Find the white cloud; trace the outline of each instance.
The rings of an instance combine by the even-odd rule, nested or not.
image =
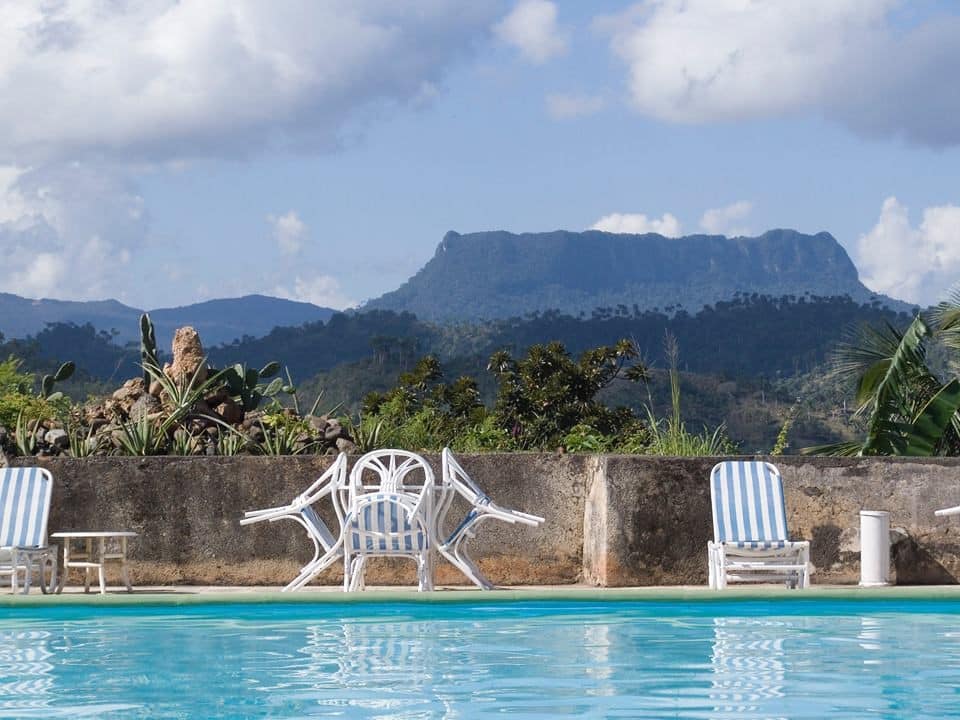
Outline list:
[[[195,294],[198,286],[184,279],[174,288],[156,257],[152,265],[137,252],[147,241],[147,222],[135,182],[142,173],[161,167],[183,167],[199,157],[243,158],[266,148],[321,150],[336,146],[357,117],[364,121],[385,104],[422,105],[435,97],[447,68],[485,36],[502,7],[500,0],[474,0],[467,4],[436,0],[411,0],[402,4],[373,0],[287,0],[271,3],[254,0],[57,0],[53,2],[0,1],[0,158],[0,289],[20,294],[75,298],[143,296],[144,291]],[[278,225],[280,249],[293,253],[304,239],[292,217]],[[301,283],[304,292],[318,292],[316,284]]]
[[[328,275],[320,275],[309,277],[304,277],[297,275],[292,288],[285,286],[278,286],[273,289],[273,296],[311,303],[315,305],[337,309],[343,309],[355,306],[358,302],[344,294],[337,279]]]
[[[744,236],[750,234],[750,229],[740,224],[752,211],[753,207],[752,203],[748,201],[739,201],[725,207],[709,209],[703,215],[700,221],[700,226],[706,233],[733,236]]]
[[[0,104],[0,164],[28,165],[88,153],[111,157],[169,161],[199,156],[245,154],[267,144],[335,144],[342,122],[360,107],[385,101],[421,102],[453,59],[469,51],[474,38],[484,35],[500,4],[493,0],[453,3],[442,0],[390,3],[379,0],[291,0],[266,4],[260,0],[152,0],[132,3],[109,0],[64,0],[40,3],[0,0],[0,95],[9,101]]]
[[[960,206],[948,205],[924,209],[920,226],[914,228],[910,222],[908,209],[893,196],[884,201],[878,222],[870,231],[860,237],[858,245],[858,263],[864,284],[876,291],[919,304],[932,304],[942,299],[945,293],[960,277]]]
[[[123,178],[105,167],[74,163],[57,167],[2,172],[7,187],[0,186],[0,257],[3,261],[0,277],[0,290],[30,297],[70,297],[80,299],[94,299],[118,296],[118,286],[135,284],[143,278],[128,278],[130,260],[145,241],[146,223],[142,199]]]
[[[594,223],[591,229],[614,233],[638,234],[655,233],[668,237],[677,237],[681,235],[681,225],[677,218],[669,213],[665,213],[660,219],[650,218],[644,214],[628,214],[614,213],[602,217]]]
[[[546,96],[546,106],[548,114],[555,119],[568,119],[593,115],[601,111],[605,106],[605,101],[603,97],[594,95],[566,94],[557,93]]]
[[[280,216],[271,215],[266,218],[272,229],[272,237],[283,255],[292,256],[299,254],[302,249],[307,236],[307,227],[295,211],[291,210]]]
[[[960,95],[951,91],[956,67],[960,64],[960,16],[945,11],[907,27],[894,27],[891,12],[908,6],[906,0],[806,0],[797,3],[780,0],[645,0],[618,16],[597,19],[595,26],[611,34],[611,48],[628,66],[631,103],[643,114],[671,122],[704,123],[801,113],[824,115],[866,135],[902,135],[914,141],[935,145],[960,143],[960,126],[953,120],[960,112]]]
[[[534,63],[541,64],[565,52],[567,48],[567,38],[557,25],[558,12],[556,3],[546,0],[520,0],[509,14],[494,27],[494,32],[504,42],[517,48],[525,58]]]

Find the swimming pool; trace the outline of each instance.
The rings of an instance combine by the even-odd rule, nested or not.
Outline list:
[[[338,604],[213,604],[182,607],[12,607],[0,611],[0,717],[196,718],[215,717],[469,718],[508,715],[512,718],[560,717],[783,718],[863,717],[938,718],[960,714],[960,602],[913,600],[860,601],[779,599],[699,602],[550,602]]]

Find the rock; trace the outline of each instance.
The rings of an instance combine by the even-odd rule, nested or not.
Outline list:
[[[349,439],[342,437],[336,439],[335,444],[338,451],[349,454],[357,452],[357,445]]]
[[[205,402],[211,407],[215,407],[232,399],[228,390],[225,386],[213,394],[204,398]]]
[[[306,418],[310,426],[319,433],[324,433],[329,421],[327,416],[315,416],[311,415]]]
[[[199,334],[193,327],[187,326],[176,330],[172,345],[173,362],[164,366],[163,371],[165,375],[180,386],[184,386],[192,380],[196,372],[197,374],[196,383],[203,383],[207,378],[207,370],[204,365],[205,357]]]
[[[264,442],[266,436],[261,425],[254,425],[249,428],[247,434],[250,441],[255,444]]]
[[[96,416],[89,419],[88,424],[89,428],[92,433],[96,433],[110,422],[104,417],[100,416]]]
[[[155,397],[159,398],[163,390],[163,384],[158,380],[153,380],[150,385],[148,390],[149,394]]]
[[[45,433],[44,441],[51,446],[61,449],[67,449],[70,445],[69,437],[66,431],[62,429],[51,429]]]
[[[333,440],[340,437],[343,431],[342,427],[339,421],[335,419],[331,419],[328,423],[324,431],[324,438],[327,440]]]
[[[150,394],[141,394],[141,396],[134,402],[129,411],[129,415],[132,420],[137,421],[141,420],[143,417],[151,415],[161,410],[161,403],[156,397]]]
[[[215,410],[223,419],[227,424],[234,425],[240,423],[244,418],[244,414],[241,407],[231,400],[228,399],[216,406]]]
[[[128,417],[128,413],[121,403],[113,399],[109,399],[105,402],[104,409],[104,413],[106,417],[114,421],[124,422]]]
[[[112,398],[122,403],[131,404],[144,394],[145,390],[145,385],[142,378],[136,378],[128,380],[118,389],[112,393]]]

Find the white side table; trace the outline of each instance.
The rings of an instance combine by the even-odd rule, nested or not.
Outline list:
[[[136,537],[137,533],[129,531],[72,531],[52,533],[50,537],[63,539],[63,561],[56,593],[62,592],[70,568],[84,569],[84,591],[89,593],[90,581],[90,570],[97,569],[100,593],[104,595],[106,591],[105,574],[105,566],[107,562],[119,562],[121,575],[128,592],[132,592],[127,565],[127,542],[129,538]],[[112,540],[115,546],[108,551],[107,540]],[[71,548],[72,543],[82,544],[82,548]],[[94,540],[98,541],[94,550]]]

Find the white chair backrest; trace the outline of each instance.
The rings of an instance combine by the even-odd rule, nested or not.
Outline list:
[[[472,505],[476,505],[481,502],[490,500],[483,491],[469,476],[453,455],[449,448],[443,448],[442,455],[443,482],[447,489],[455,489]]]
[[[45,469],[37,467],[13,467],[0,469],[0,547],[12,547],[16,546],[33,547],[45,546],[47,542],[47,527],[53,480],[51,474]]]
[[[715,542],[773,541],[787,541],[788,537],[781,476],[777,468],[770,463],[759,461],[724,461],[716,465],[711,472],[711,493],[714,535]]]
[[[294,504],[301,507],[301,512],[307,521],[313,524],[314,519],[319,520],[319,516],[310,507],[323,497],[329,495],[340,523],[342,526],[345,512],[346,495],[348,491],[348,476],[347,472],[348,460],[346,453],[340,452],[331,466],[295,500]],[[321,522],[322,529],[329,535],[329,529]],[[308,509],[312,511],[315,518],[310,516]]]
[[[434,473],[428,463],[418,454],[403,450],[385,449],[369,452],[358,459],[350,473],[350,497],[351,503],[356,496],[373,492],[421,494],[426,488],[432,489],[435,485]]]

